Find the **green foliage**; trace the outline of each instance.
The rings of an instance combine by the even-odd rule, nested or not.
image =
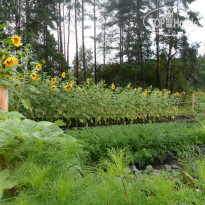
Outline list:
[[[6,170],[0,171],[0,200],[2,199],[4,190],[6,189],[10,189],[14,187],[17,183],[17,182],[18,181],[10,176],[10,171],[8,169],[4,169]]]
[[[20,153],[18,152],[18,148],[23,147],[28,139],[35,138],[35,139],[50,138],[47,140],[54,138],[61,137],[65,136],[62,130],[55,124],[48,122],[42,122],[44,121],[37,123],[37,122],[25,119],[21,119],[24,118],[21,114],[15,112],[5,113],[2,110],[0,113],[0,149],[1,169],[9,168],[11,169],[13,168],[13,164],[20,159],[21,159]]]
[[[72,85],[70,79],[66,78],[56,78],[57,82],[53,84],[50,78],[45,76],[40,82],[27,78],[23,93],[24,98],[29,100],[23,107],[20,107],[19,111],[29,118],[35,120],[45,120],[54,122],[60,119],[64,121],[68,126],[89,125],[87,124],[95,125],[120,124],[128,122],[130,123],[137,122],[151,121],[169,119],[173,119],[178,115],[189,113],[190,110],[179,107],[178,105],[183,95],[178,93],[178,95],[172,94],[165,90],[161,91],[150,87],[144,90],[140,87],[134,89],[131,87],[126,86],[126,88],[118,87],[114,90],[102,83],[92,86],[90,81],[88,86],[85,84],[80,87],[75,84]],[[10,106],[15,110],[18,106],[16,99],[19,94],[19,89],[10,89]],[[73,87],[67,91],[63,87],[69,84]],[[52,91],[51,87],[56,85],[56,89]],[[32,110],[26,109],[28,104]]]
[[[122,138],[121,143],[127,143],[126,139],[128,135],[137,133],[138,134],[142,133],[143,139],[136,139],[141,143],[146,143],[150,142],[149,146],[154,145],[156,150],[160,143],[155,143],[154,139],[155,137],[157,142],[170,144],[172,137],[175,144],[182,137],[193,143],[193,138],[190,137],[195,134],[195,141],[198,142],[204,138],[204,132],[199,125],[176,125],[175,123],[156,125],[144,125],[140,128],[134,129],[135,126],[126,126],[106,128],[101,128],[85,129],[81,131],[74,130],[69,132],[69,134],[61,133],[58,128],[54,124],[46,122],[37,123],[26,119],[21,120],[22,116],[16,113],[2,113],[0,122],[6,130],[11,129],[10,133],[14,133],[12,126],[18,131],[17,125],[24,136],[24,144],[15,148],[19,156],[19,160],[15,162],[11,177],[8,170],[0,171],[1,180],[3,184],[4,196],[0,202],[5,205],[20,205],[24,204],[41,205],[62,205],[67,204],[76,205],[83,204],[88,205],[93,204],[110,204],[115,205],[136,204],[151,204],[155,205],[162,204],[174,204],[178,203],[197,204],[197,205],[204,204],[204,163],[202,163],[203,157],[188,161],[190,164],[191,162],[196,166],[184,166],[186,172],[196,180],[200,191],[191,186],[187,186],[188,182],[179,174],[170,173],[165,171],[159,171],[159,175],[149,174],[143,172],[139,175],[135,175],[128,167],[133,157],[128,144],[124,150],[120,148],[124,146],[117,146],[117,149],[113,149],[113,142],[116,141],[115,134],[120,138],[119,131],[121,131]],[[92,130],[93,137],[99,133],[104,134],[105,141],[111,145],[106,149],[101,161],[96,167],[85,167],[84,163],[87,157],[87,153],[82,150],[82,137],[88,138]],[[32,132],[37,128],[45,129],[45,133],[36,137]],[[7,190],[12,188],[15,185],[14,193],[19,193],[14,197],[5,193]],[[95,142],[85,145],[84,143],[84,150],[88,145],[87,149],[100,142]],[[159,130],[155,134],[146,141],[145,133],[147,136],[152,134],[154,131]],[[79,136],[80,142],[69,135]],[[164,139],[161,135],[157,138],[160,132],[165,134]],[[105,129],[107,129],[107,135],[111,136],[108,140]],[[180,133],[179,130],[183,130],[184,134]],[[56,130],[51,130],[53,125]],[[189,170],[195,170],[195,174]],[[186,145],[186,140],[182,142]],[[54,132],[55,136],[50,135]],[[133,146],[137,146],[136,142]],[[165,146],[161,146],[165,149]]]
[[[133,125],[117,126],[103,127],[89,128],[85,128],[78,130],[74,130],[68,131],[69,134],[78,139],[83,143],[85,151],[87,152],[88,163],[94,164],[108,157],[107,150],[113,148],[117,149],[118,148],[125,149],[132,154],[133,159],[133,163],[135,163],[141,167],[154,162],[154,160],[158,160],[162,162],[166,159],[167,154],[172,154],[172,152],[187,146],[191,144],[203,144],[205,141],[205,132],[204,128],[198,125],[194,125],[181,123],[162,123],[158,124]]]

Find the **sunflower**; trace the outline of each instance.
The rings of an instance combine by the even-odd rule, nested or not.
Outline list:
[[[12,41],[14,45],[14,46],[19,47],[21,43],[21,38],[18,36],[16,35],[12,37]]]
[[[142,91],[142,88],[140,86],[139,90]]]
[[[70,84],[65,86],[64,85],[64,89],[68,91],[69,90],[72,88],[72,84]]]
[[[45,64],[45,60],[43,60],[43,64]]]
[[[112,90],[116,89],[115,88],[115,85],[113,83],[112,85]]]
[[[36,81],[37,83],[40,82],[40,78],[37,78]]]
[[[62,74],[63,79],[64,77],[65,79],[66,74],[64,71]]]
[[[55,84],[56,82],[56,78],[52,78],[52,83]]]
[[[37,71],[40,71],[42,67],[39,63],[36,67]]]
[[[51,86],[51,91],[54,91],[56,88],[56,86]]]
[[[31,77],[34,81],[37,77],[36,73],[32,73],[31,76]]]
[[[4,62],[5,66],[8,67],[12,68],[14,65],[14,64],[18,64],[18,59],[17,59],[13,57],[11,57],[7,58]]]

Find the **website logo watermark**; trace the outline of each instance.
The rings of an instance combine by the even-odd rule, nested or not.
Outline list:
[[[189,10],[183,11],[182,15],[178,14],[180,13],[176,11],[175,12],[173,7],[167,7],[166,9],[164,8],[159,8],[151,11],[147,13],[143,19],[143,23],[146,28],[147,29],[152,32],[154,32],[157,34],[167,36],[181,36],[185,34],[186,33],[190,33],[195,31],[201,27],[198,26],[198,22],[193,19],[195,18],[187,18],[185,14],[190,12]],[[204,20],[203,15],[197,12],[201,24],[202,20],[204,24]]]

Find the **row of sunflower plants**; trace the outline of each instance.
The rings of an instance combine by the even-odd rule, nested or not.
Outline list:
[[[37,120],[42,120],[55,121],[61,119],[65,121],[69,127],[72,123],[87,125],[90,123],[95,125],[100,124],[114,124],[138,121],[151,120],[160,120],[174,118],[182,112],[178,105],[183,94],[177,93],[173,94],[169,91],[165,90],[161,91],[157,89],[152,89],[152,86],[144,90],[141,88],[133,88],[129,82],[127,88],[118,87],[113,84],[108,86],[102,82],[95,85],[88,79],[82,86],[76,85],[72,73],[63,73],[56,77],[52,78],[42,71],[45,66],[46,61],[36,62],[32,62],[33,58],[32,53],[31,46],[27,45],[21,48],[21,38],[16,35],[8,39],[1,40],[0,59],[0,70],[1,86],[9,87],[10,110],[13,109],[21,112],[27,117]],[[1,25],[0,29],[6,27],[6,25]]]
[[[148,120],[154,121],[156,120],[173,119],[182,112],[179,106],[180,100],[185,93],[177,93],[171,94],[171,92],[166,90],[161,91],[157,89],[152,89],[152,86],[144,90],[141,88],[133,88],[130,83],[126,88],[116,87],[113,83],[111,86],[107,86],[104,82],[99,83],[96,85],[92,84],[88,78],[86,83],[80,86],[76,85],[69,73],[63,73],[60,77],[52,78],[46,75],[42,76],[38,75],[37,66],[36,67],[36,72],[33,71],[30,76],[27,76],[26,83],[24,90],[24,97],[30,101],[30,109],[25,109],[25,107],[21,107],[19,111],[23,113],[26,117],[37,120],[45,120],[53,122],[60,119],[65,120],[68,126],[81,125],[119,124],[128,122],[130,123]],[[10,94],[10,100],[11,104],[14,109],[18,108],[16,98],[19,94],[20,88],[14,84]]]

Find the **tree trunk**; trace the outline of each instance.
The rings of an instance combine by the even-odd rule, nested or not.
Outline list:
[[[171,39],[172,41],[172,36],[170,36],[170,42],[169,49],[168,60],[167,75],[167,90],[170,90],[171,84],[171,69],[172,55],[172,46]]]
[[[59,44],[60,48],[60,53],[62,56],[63,52],[63,47],[62,36],[62,32],[61,17],[61,3],[59,3],[58,7],[59,5],[59,42],[60,46]],[[62,73],[62,66],[60,62],[59,63],[59,72]]]
[[[162,90],[163,88],[161,76],[161,71],[160,56],[160,44],[159,46],[160,42],[159,36],[158,32],[159,34],[159,28],[156,28],[155,33],[156,31],[156,48],[157,64],[157,86]],[[159,4],[159,0],[156,0],[155,5],[156,3],[156,9],[159,9]],[[158,11],[157,18],[159,18],[159,10]]]
[[[137,0],[137,16],[138,32],[137,32],[139,47],[139,65],[141,72],[141,84],[143,88],[145,84],[144,72],[143,61],[143,50],[142,46],[141,31],[141,23],[140,10],[139,6],[140,4],[139,0]]]
[[[106,57],[106,29],[105,31],[106,27],[105,24],[106,26],[106,18],[103,26],[103,64],[105,69]]]
[[[85,41],[84,32],[84,0],[82,0],[82,44],[83,58],[83,78],[85,82],[86,80],[86,69],[85,54],[85,44],[84,39]]]
[[[78,37],[77,22],[77,0],[75,0],[75,32],[76,46],[76,57],[75,62],[76,60],[75,65],[75,70],[77,82],[78,85],[79,82],[79,73],[78,75],[79,69],[79,61],[78,46]]]
[[[67,61],[69,67],[69,57],[70,51],[69,53],[70,49],[70,28],[71,14],[70,15],[71,9],[69,5],[69,9],[68,7],[69,10],[68,15],[68,35],[67,50]]]
[[[173,39],[173,25],[170,31],[169,44],[168,62],[167,69],[167,90],[170,90],[171,86],[171,74],[172,62],[172,58],[173,58],[175,54],[172,54],[173,42],[172,43]],[[171,12],[173,12],[173,8],[172,6],[171,8]],[[173,7],[173,0],[172,1],[172,5]]]
[[[95,85],[97,82],[97,61],[96,46],[96,0],[94,0],[94,69],[95,81]]]
[[[19,23],[18,28],[19,32],[18,33],[20,37],[21,33],[21,4],[22,4],[21,0],[17,1],[19,2],[18,6],[19,10],[18,9],[19,15],[18,13],[19,19],[18,18],[19,22],[17,23]]]
[[[127,53],[128,63],[132,62],[131,61],[130,56],[130,31],[131,27],[130,24],[130,20],[128,21],[128,25],[127,38]],[[130,16],[131,16],[130,12],[129,15]]]
[[[63,34],[64,38],[63,43],[64,41],[64,46],[63,51],[65,57],[66,55],[66,51],[65,38],[65,5],[63,1]]]
[[[61,18],[61,5],[59,2],[59,30],[60,44],[60,54],[63,54],[63,49],[62,36],[62,27],[61,23],[62,25]]]
[[[29,4],[29,0],[26,0],[26,44],[30,43],[30,34],[29,36],[30,28],[30,24],[29,26],[30,22],[30,11]]]

